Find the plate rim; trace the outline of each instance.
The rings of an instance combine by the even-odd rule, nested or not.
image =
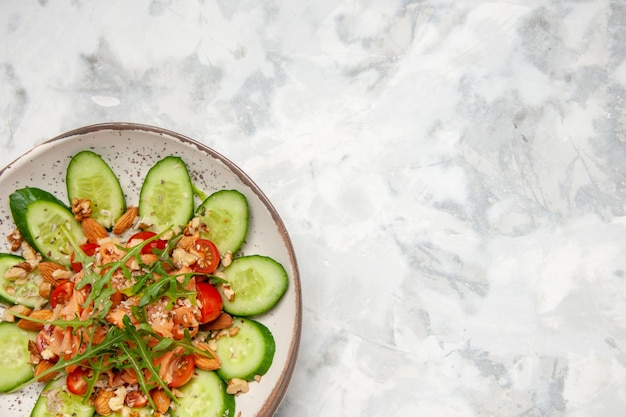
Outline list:
[[[287,363],[270,394],[259,410],[257,417],[269,417],[273,416],[283,401],[294,373],[299,353],[302,328],[302,293],[298,263],[291,238],[283,221],[278,212],[267,196],[248,174],[232,161],[211,147],[197,140],[177,132],[168,129],[147,124],[128,122],[106,122],[82,126],[57,135],[36,144],[15,158],[0,169],[0,176],[18,162],[41,147],[74,137],[107,130],[118,131],[142,131],[169,137],[192,146],[218,160],[237,176],[243,183],[251,189],[268,211],[277,227],[280,236],[285,245],[292,268],[292,280],[295,302],[295,312],[293,334],[287,356]]]

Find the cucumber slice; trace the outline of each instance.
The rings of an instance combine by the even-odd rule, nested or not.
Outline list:
[[[230,301],[222,294],[224,311],[237,316],[249,316],[264,313],[273,307],[280,299],[286,291],[288,284],[288,276],[282,265],[269,257],[257,255],[238,257],[227,267],[223,271],[225,279],[235,293],[234,299]]]
[[[248,203],[246,197],[238,191],[234,190],[221,190],[212,194],[203,201],[196,211],[196,215],[200,218],[201,222],[206,223],[208,232],[202,232],[201,236],[206,239],[211,240],[217,247],[221,255],[229,251],[233,253],[237,251],[242,245],[246,237],[248,226]]]
[[[168,156],[155,164],[149,171],[141,188],[139,204],[139,215],[142,223],[150,225],[153,231],[158,233],[176,226],[185,226],[192,216],[194,207],[193,190],[187,167],[181,158],[173,156]]]
[[[10,268],[24,261],[24,258],[16,255],[4,253],[0,253],[0,300],[10,304],[20,304],[30,308],[43,305],[47,300],[39,295],[39,285],[42,279],[38,273],[30,273],[26,279],[7,279],[4,275]]]
[[[235,404],[234,395],[226,394],[226,386],[223,380],[218,377],[214,371],[207,371],[196,369],[196,374],[193,379],[182,387],[178,388],[183,394],[178,403],[176,409],[171,412],[172,417],[214,417],[235,416]]]
[[[93,417],[95,409],[90,403],[81,396],[69,392],[66,387],[65,378],[59,378],[49,382],[42,391],[31,413],[31,417]]]
[[[6,322],[0,323],[0,392],[7,392],[32,378],[34,374],[32,364],[29,363],[30,355],[28,348],[28,344],[30,340],[35,340],[37,332],[32,332],[26,331],[20,328],[14,323]]]
[[[66,266],[70,266],[70,255],[73,251],[73,247],[70,241],[70,238],[76,246],[85,242],[85,236],[80,225],[75,219],[70,209],[54,196],[46,191],[36,188],[28,187],[14,191],[9,197],[11,212],[15,223],[23,238],[45,258]]]
[[[66,171],[66,186],[70,204],[74,198],[91,200],[92,217],[106,228],[110,229],[124,212],[126,208],[124,195],[118,179],[113,171],[101,156],[91,151],[81,151],[72,157]]]
[[[231,327],[238,327],[239,331],[233,336],[227,335],[217,338],[217,347],[216,352],[221,362],[221,367],[216,371],[221,378],[227,381],[233,378],[238,378],[252,381],[258,375],[264,375],[271,366],[275,351],[275,341],[269,329],[265,325],[251,319],[239,317],[235,319]]]

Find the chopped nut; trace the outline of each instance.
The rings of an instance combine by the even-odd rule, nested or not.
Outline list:
[[[248,382],[245,380],[238,378],[233,378],[228,382],[227,386],[226,391],[228,394],[232,394],[247,393],[249,390]]]
[[[17,251],[20,247],[23,241],[23,238],[21,234],[17,228],[16,227],[7,237],[7,239],[11,246],[11,251]]]
[[[29,262],[25,261],[23,262],[21,262],[14,266],[24,269],[27,272],[31,272],[33,269],[33,267]]]
[[[38,293],[40,297],[48,299],[50,296],[52,292],[52,284],[49,282],[43,281],[39,284]]]
[[[230,251],[227,252],[222,256],[221,261],[221,263],[223,267],[227,267],[232,263],[233,257],[232,252]]]
[[[91,202],[89,199],[83,199],[73,198],[72,201],[71,210],[74,216],[77,221],[82,222],[84,218],[88,218],[92,215]]]
[[[234,301],[235,297],[235,293],[230,284],[225,283],[221,285],[221,290],[223,294],[228,300],[229,301]]]
[[[226,279],[226,275],[221,270],[217,270],[212,274],[218,278],[225,280]]]
[[[214,339],[220,339],[220,338],[229,336],[229,329],[224,329],[217,331],[213,336]]]
[[[4,277],[8,280],[15,280],[25,278],[28,274],[28,272],[23,268],[17,265],[10,268],[4,273]]]
[[[229,329],[229,337],[233,337],[237,335],[239,332],[241,327],[235,326]]]
[[[22,255],[25,260],[34,268],[40,263],[42,259],[42,255],[37,252],[24,241],[21,246],[22,250]]]
[[[188,222],[183,231],[183,235],[186,236],[190,236],[196,234],[201,224],[200,219],[199,217],[194,217]]]
[[[71,279],[74,275],[73,271],[62,269],[57,269],[52,272],[52,275],[54,279],[59,280],[67,280]]]
[[[172,261],[176,267],[180,268],[189,266],[196,262],[197,258],[195,255],[191,254],[184,250],[180,248],[174,248],[172,255]]]
[[[208,345],[210,349],[214,351],[217,350],[217,343],[216,339],[211,339],[208,341]]]
[[[115,395],[108,400],[108,405],[112,411],[118,411],[122,409],[124,405],[124,401],[126,396],[127,391],[124,386],[119,386],[115,391]]]
[[[199,233],[195,232],[197,233],[190,235],[183,235],[178,242],[176,246],[179,248],[186,250],[184,251],[189,251],[193,246],[196,241],[199,237]]]
[[[13,322],[15,321],[15,317],[13,313],[19,314],[24,316],[28,316],[31,312],[32,310],[29,308],[25,306],[21,305],[14,305],[3,312],[2,319],[5,321],[9,322]]]

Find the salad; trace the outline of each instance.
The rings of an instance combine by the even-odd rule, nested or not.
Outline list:
[[[6,306],[0,325],[0,392],[15,392],[34,382],[44,385],[31,416],[42,416],[235,416],[235,397],[248,391],[249,381],[260,381],[271,365],[276,347],[271,331],[253,317],[268,311],[281,299],[288,286],[288,275],[281,264],[264,255],[236,256],[245,242],[248,225],[248,205],[245,196],[237,190],[219,190],[207,195],[195,186],[181,157],[167,156],[151,167],[143,183],[137,206],[128,206],[116,175],[100,155],[88,150],[73,155],[66,172],[67,203],[43,189],[28,187],[15,190],[8,199],[16,228],[7,238],[12,248],[0,256],[0,299]]]

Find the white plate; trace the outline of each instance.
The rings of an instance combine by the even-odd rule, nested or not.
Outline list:
[[[7,236],[14,227],[7,196],[14,190],[26,186],[39,187],[54,194],[63,201],[67,201],[65,182],[65,170],[72,155],[87,148],[101,155],[117,175],[125,193],[128,205],[137,205],[140,189],[148,169],[165,156],[179,155],[187,164],[194,183],[208,194],[219,189],[237,189],[247,197],[250,207],[250,221],[248,235],[242,250],[243,254],[259,254],[269,256],[283,264],[290,277],[288,290],[277,306],[265,315],[254,317],[269,327],[275,337],[276,349],[274,361],[269,371],[259,383],[251,383],[249,392],[236,397],[236,416],[240,411],[242,417],[268,417],[274,414],[284,396],[294,368],[298,352],[301,328],[301,291],[295,254],[283,222],[266,196],[240,168],[215,151],[191,139],[170,131],[143,125],[123,123],[114,123],[89,126],[72,131],[49,140],[27,152],[0,171],[0,188],[3,194],[0,207],[0,236]],[[41,388],[37,385],[33,385],[18,393],[0,396],[0,416],[28,417]],[[0,252],[10,252],[9,246],[0,244]]]

